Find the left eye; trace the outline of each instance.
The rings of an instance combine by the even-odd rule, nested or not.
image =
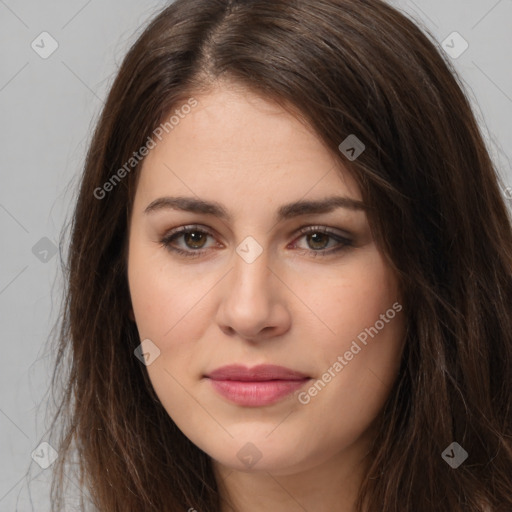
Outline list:
[[[170,251],[188,257],[195,257],[200,256],[207,251],[206,245],[208,235],[213,238],[213,234],[199,226],[183,226],[172,231],[161,240],[160,244]],[[306,238],[309,249],[303,249],[299,248],[299,251],[307,253],[313,256],[322,255],[328,255],[353,246],[353,241],[335,232],[324,226],[312,226],[299,230],[299,239]],[[185,244],[185,248],[176,246],[175,241],[181,238]],[[334,247],[328,248],[329,243],[334,241]]]

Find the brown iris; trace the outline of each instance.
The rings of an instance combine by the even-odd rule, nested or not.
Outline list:
[[[313,246],[309,245],[313,248],[317,249],[321,249],[325,248],[328,243],[329,235],[322,233],[312,233],[314,234],[309,234],[307,235],[308,239],[308,245],[313,238],[314,238],[313,242]],[[320,243],[321,247],[315,247],[315,243]],[[323,236],[323,241],[326,243],[322,243],[322,238]]]

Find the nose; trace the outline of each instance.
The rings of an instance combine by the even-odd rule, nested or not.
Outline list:
[[[249,341],[256,342],[282,335],[289,330],[291,323],[290,311],[286,302],[287,288],[276,271],[268,266],[267,250],[262,253],[255,261],[248,263],[235,252],[233,268],[224,281],[223,286],[219,291],[221,295],[219,307],[217,313],[217,323],[223,332],[231,336],[237,336]]]

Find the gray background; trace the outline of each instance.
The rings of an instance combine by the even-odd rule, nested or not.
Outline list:
[[[0,225],[3,243],[0,252],[0,301],[2,344],[0,363],[0,511],[31,510],[29,489],[35,511],[49,510],[48,491],[52,466],[44,471],[30,456],[46,437],[45,402],[51,368],[51,356],[42,349],[58,316],[62,290],[59,252],[54,253],[63,226],[70,216],[86,149],[93,127],[122,58],[146,23],[167,2],[152,0],[120,0],[105,2],[80,0],[43,2],[16,0],[0,0],[0,71],[1,153]],[[511,198],[512,174],[512,132],[509,125],[512,112],[512,76],[510,54],[512,46],[512,0],[401,0],[392,2],[430,30],[440,44],[456,30],[470,45],[458,58],[451,58],[464,83],[492,155],[499,168],[505,197]],[[58,49],[45,60],[31,47],[33,41],[48,50],[49,39],[42,43],[39,36],[45,30],[58,42]],[[450,45],[460,48],[456,40]]]

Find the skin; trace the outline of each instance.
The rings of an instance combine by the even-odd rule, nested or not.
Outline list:
[[[311,214],[276,222],[275,215],[281,205],[302,199],[315,200],[338,194],[361,201],[360,191],[350,174],[333,156],[309,127],[278,106],[236,85],[224,83],[195,98],[199,103],[151,150],[142,167],[130,221],[128,275],[133,312],[141,340],[150,339],[161,353],[146,367],[154,389],[171,418],[191,441],[211,456],[223,499],[223,512],[330,510],[352,512],[356,493],[368,462],[366,458],[374,434],[372,424],[381,410],[397,374],[403,346],[404,312],[398,313],[342,368],[305,406],[294,393],[271,405],[251,408],[234,404],[218,394],[203,375],[223,365],[238,363],[250,367],[264,363],[282,365],[310,376],[312,380],[300,390],[308,390],[351,346],[352,341],[398,301],[398,282],[374,243],[365,211],[339,208],[327,213]],[[208,214],[166,209],[144,213],[146,206],[161,196],[190,196],[221,203],[233,218],[227,221]],[[160,242],[172,229],[197,223],[213,235],[180,236],[171,243],[184,250],[205,252],[191,259],[169,251]],[[319,252],[340,246],[334,237],[301,235],[299,228],[324,225],[353,241],[353,246],[323,257]],[[248,235],[255,239],[263,252],[249,264],[235,250]],[[236,455],[247,442],[261,458],[250,467]]]

